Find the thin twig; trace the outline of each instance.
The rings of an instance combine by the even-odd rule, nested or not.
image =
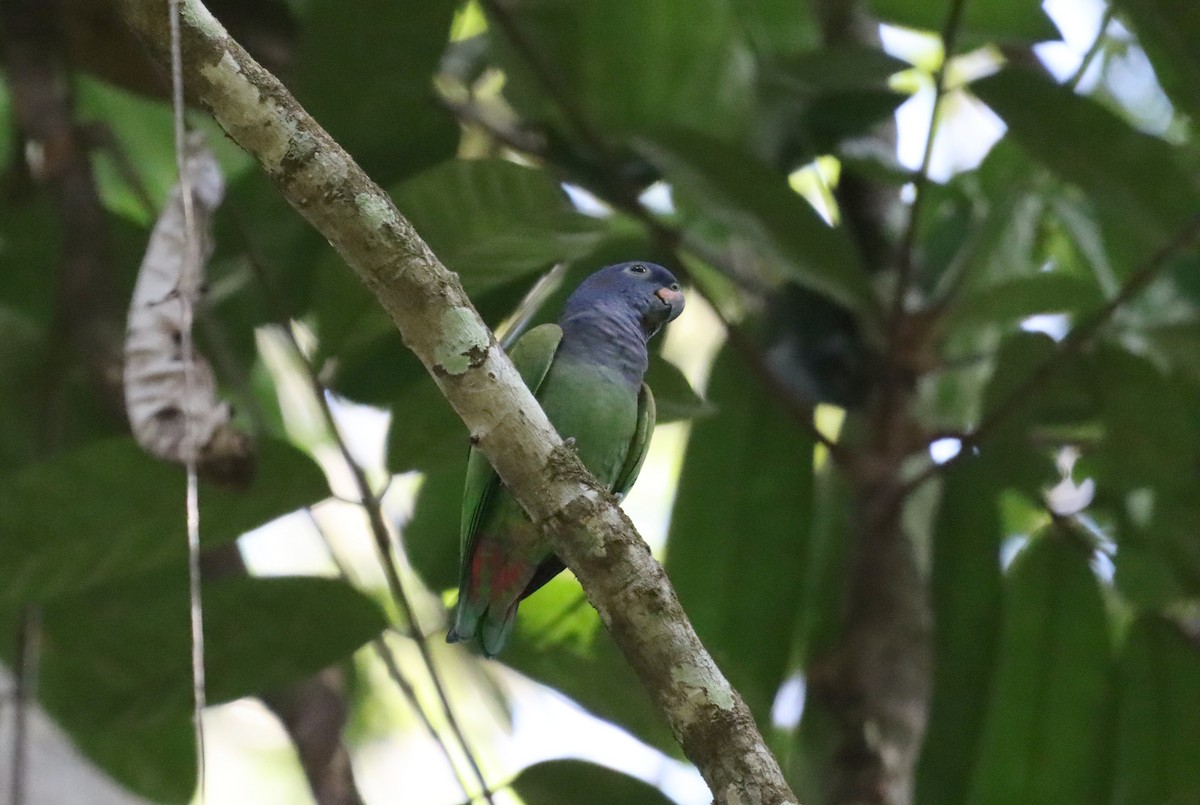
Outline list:
[[[16,648],[13,700],[14,707],[12,761],[9,801],[14,805],[22,805],[26,800],[26,786],[28,767],[28,751],[29,743],[28,716],[36,697],[41,644],[41,619],[40,608],[35,604],[28,604],[21,609]]]
[[[383,636],[378,636],[371,641],[372,649],[384,665],[389,676],[411,708],[416,714],[430,737],[442,752],[452,773],[464,795],[470,800],[469,790],[448,747],[423,707],[413,686],[402,673],[391,647]],[[332,541],[310,506],[304,509],[320,537],[341,578],[356,587],[361,587],[350,568],[336,551]],[[364,503],[360,500],[348,502],[361,507]]]
[[[290,317],[284,309],[269,277],[256,258],[247,231],[241,230],[248,261],[271,304],[275,306],[277,323],[286,337],[304,369],[323,417],[347,468],[353,477],[359,496],[358,501],[348,501],[362,507],[367,515],[376,548],[392,597],[410,626],[410,636],[416,644],[434,688],[445,717],[481,789],[481,796],[491,805],[495,805],[491,789],[456,717],[439,675],[426,637],[420,626],[413,607],[396,569],[391,539],[382,514],[381,495],[373,491],[363,469],[351,453],[328,403],[327,390],[317,371],[297,341],[290,324]],[[394,680],[404,690],[411,687],[392,672],[390,658],[381,656]],[[438,742],[449,756],[439,737]]]
[[[1073,91],[1077,89],[1079,84],[1094,60],[1102,49],[1109,25],[1116,15],[1116,9],[1114,5],[1109,5],[1102,16],[1096,36],[1083,57],[1079,66],[1073,75],[1066,82],[1065,86]]]
[[[490,788],[479,764],[453,711],[446,689],[442,683],[427,639],[417,619],[416,612],[398,573],[390,535],[378,500],[372,490],[365,472],[352,455],[338,425],[328,401],[327,391],[288,328],[286,332],[306,368],[317,401],[330,432],[361,496],[363,508],[367,515],[379,560],[383,568],[391,595],[410,627],[410,636],[414,641],[430,676],[448,724],[462,748],[474,775],[478,780],[484,799],[491,805],[495,805]]]
[[[978,427],[963,436],[960,452],[947,462],[931,465],[906,485],[906,490],[911,491],[936,474],[944,471],[975,450],[1008,418],[1037,394],[1051,376],[1086,346],[1101,328],[1111,320],[1118,310],[1128,303],[1157,278],[1170,259],[1200,239],[1200,215],[1195,215],[1165,244],[1132,273],[1113,297],[1086,321],[1071,330],[1057,346],[1056,350],[1000,401],[991,411],[984,415]]]
[[[892,342],[901,326],[905,302],[915,261],[914,251],[925,199],[940,113],[946,90],[947,71],[955,52],[960,23],[966,0],[952,0],[941,36],[943,47],[943,60],[934,76],[934,95],[928,132],[919,169],[913,178],[913,201],[910,207],[908,220],[899,249],[896,282],[888,324]]]
[[[206,702],[205,655],[201,590],[200,529],[199,496],[197,466],[197,448],[191,417],[186,417],[186,491],[185,495],[188,559],[193,707],[193,722],[196,746],[197,778],[197,801],[203,805],[205,798],[205,750],[202,717]],[[184,218],[184,235],[185,265],[191,265],[198,257],[193,200],[186,160],[186,135],[179,0],[170,0],[169,9],[174,146]],[[193,393],[193,288],[180,287],[177,296],[181,309],[180,323],[181,353],[184,368],[185,398],[190,400]]]

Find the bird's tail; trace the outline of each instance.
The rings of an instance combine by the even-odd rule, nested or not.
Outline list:
[[[469,639],[477,633],[480,637],[483,650],[488,657],[494,657],[502,650],[514,628],[518,606],[518,602],[514,601],[507,609],[499,610],[488,605],[487,601],[478,602],[483,606],[473,606],[466,597],[460,599],[455,622],[448,632],[446,639],[449,644]]]
[[[468,640],[479,633],[484,653],[489,657],[494,656],[503,648],[512,632],[522,591],[527,587],[536,570],[536,565],[507,556],[503,550],[489,541],[481,541],[476,547],[469,572],[462,580],[454,624],[447,633],[447,642],[451,643]]]

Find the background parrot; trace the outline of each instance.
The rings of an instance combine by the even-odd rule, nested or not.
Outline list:
[[[511,359],[562,438],[572,440],[578,455],[591,472],[619,498],[633,485],[646,454],[655,421],[655,405],[651,390],[642,381],[649,361],[647,342],[660,328],[680,314],[685,303],[677,281],[669,271],[654,263],[630,262],[605,267],[584,280],[567,300],[558,323],[538,326],[522,336],[510,351]],[[482,453],[470,450],[462,508],[460,584],[456,620],[446,636],[449,643],[480,635],[484,653],[492,657],[501,650],[512,630],[519,603],[565,568],[500,480]]]

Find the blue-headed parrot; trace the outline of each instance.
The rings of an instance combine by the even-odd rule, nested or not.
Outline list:
[[[632,487],[644,460],[655,423],[655,398],[643,380],[649,361],[648,342],[664,325],[681,314],[685,301],[676,278],[662,266],[646,262],[630,262],[608,266],[586,278],[567,300],[557,324],[543,324],[522,335],[509,352],[512,361],[560,435],[571,444],[586,467],[620,499]],[[504,486],[482,452],[470,450],[462,507],[460,583],[456,619],[447,636],[449,643],[480,636],[484,653],[492,657],[503,648],[513,628],[519,603],[564,569],[564,564]]]

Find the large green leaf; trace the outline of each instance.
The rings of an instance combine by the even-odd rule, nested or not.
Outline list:
[[[620,772],[584,761],[574,760],[559,760],[540,763],[524,769],[511,785],[526,805],[561,805],[567,799],[574,805],[669,805],[672,801],[655,787]]]
[[[968,796],[964,801],[976,805],[1022,802],[1089,805],[1106,800],[1105,750],[1111,739],[1108,711],[1112,676],[1108,623],[1098,583],[1089,567],[1087,553],[1069,534],[1054,532],[1035,539],[1015,560],[1005,581],[1003,623],[1000,640],[1000,658],[987,707],[987,716]]]
[[[75,730],[70,734],[73,741],[93,762],[130,791],[160,805],[187,805],[193,801],[196,785],[196,758],[193,721],[189,712],[181,712],[152,724],[123,724],[118,740],[109,730]]]
[[[973,0],[964,3],[961,25],[969,43],[989,41],[1001,43],[1029,43],[1058,38],[1058,31],[1044,11],[1040,0]],[[942,31],[954,0],[870,0],[869,6],[881,20],[906,27],[937,31]]]
[[[773,165],[789,170],[837,147],[845,138],[865,132],[873,125],[890,116],[907,96],[890,88],[889,77],[911,66],[877,49],[844,47],[809,50],[765,61],[760,67],[758,90],[760,108],[756,114],[753,141],[757,152]]]
[[[1077,316],[1095,310],[1103,304],[1104,299],[1096,283],[1089,278],[1059,271],[1047,271],[1034,274],[1021,275],[978,289],[953,307],[948,318],[948,328],[971,328],[991,324],[1011,324],[1034,315],[1050,313],[1069,313]]]
[[[973,84],[973,90],[1004,119],[1013,138],[1054,173],[1085,190],[1106,223],[1106,239],[1116,267],[1127,272],[1169,241],[1200,209],[1200,192],[1192,175],[1182,166],[1174,148],[1164,140],[1137,131],[1100,104],[1028,70],[1008,69]]]
[[[173,563],[182,566],[186,553],[184,505],[185,471],[147,456],[129,438],[101,442],[31,466],[0,481],[0,602],[45,599],[152,570]],[[327,495],[327,485],[319,469],[297,449],[281,442],[263,441],[258,446],[258,466],[255,481],[248,490],[234,491],[206,484],[201,486],[200,513],[205,546],[226,543],[272,519],[316,501]]]
[[[534,121],[551,123],[558,130],[577,135],[573,120],[553,100],[543,75],[599,130],[619,135],[671,125],[706,132],[728,140],[744,129],[752,101],[751,85],[753,64],[728,0],[698,0],[686,4],[668,0],[649,0],[617,6],[607,0],[525,0],[505,6],[520,36],[541,63],[542,70],[532,69],[524,49],[513,46],[503,24],[491,21],[495,54],[508,80],[504,93],[522,114]]]
[[[766,724],[777,689],[787,675],[802,589],[812,510],[812,441],[755,379],[738,356],[727,347],[715,362],[708,392],[719,413],[696,424],[688,442],[666,550],[666,569],[699,636],[761,722]]]
[[[462,498],[468,451],[468,446],[465,441],[458,443],[458,459],[427,470],[415,503],[412,516],[403,528],[402,537],[407,558],[427,586],[435,590],[445,590],[457,587],[459,578],[460,545],[459,541]]]
[[[1200,110],[1200,57],[1194,45],[1200,39],[1200,6],[1190,0],[1117,0],[1114,4],[1136,31],[1139,43],[1152,63],[1159,83],[1179,109],[1194,117]]]
[[[1121,653],[1114,790],[1112,800],[1117,805],[1140,805],[1144,803],[1180,803],[1196,801],[1200,796],[1200,656],[1194,643],[1186,641],[1175,626],[1155,616],[1145,616],[1134,622]]]
[[[191,696],[189,611],[185,576],[174,572],[158,572],[74,595],[64,595],[42,606],[44,644],[39,681],[40,696],[50,711],[74,729],[115,729],[123,724],[157,724],[189,709]],[[206,584],[202,594],[205,624],[207,689],[210,702],[217,703],[278,688],[345,657],[387,626],[376,602],[341,581],[315,577],[239,577]]]
[[[455,4],[446,0],[363,0],[349,5],[332,0],[312,0],[306,4],[297,74],[292,84],[299,100],[378,182],[385,184],[405,177],[454,155],[459,137],[458,124],[436,104],[432,80],[449,35]]]
[[[761,251],[777,265],[779,271],[804,286],[827,295],[856,311],[869,306],[872,290],[852,243],[842,228],[825,225],[814,209],[790,187],[786,178],[747,153],[702,134],[676,130],[639,138],[635,144],[639,151],[658,166],[674,186],[681,206],[697,209],[739,236],[752,238]]]
[[[516,277],[540,271],[557,261],[575,259],[593,248],[601,236],[603,223],[574,211],[560,185],[544,171],[499,159],[448,161],[397,186],[393,193],[397,205],[447,266],[461,275],[466,290],[473,295],[490,290]]]
[[[177,800],[192,787],[191,733],[180,733],[180,724],[186,725],[191,706],[190,625],[186,576],[178,572],[155,572],[75,594],[64,595],[40,606],[42,648],[39,658],[38,696],[44,707],[113,775],[142,793]],[[203,592],[208,697],[211,704],[276,689],[347,657],[387,625],[375,601],[338,580],[309,577],[252,578],[240,576],[205,585]],[[151,764],[131,756],[128,745],[140,743]]]
[[[933,542],[931,594],[934,613],[934,685],[928,725],[917,774],[917,801],[930,805],[956,805],[964,800],[983,727],[985,711],[979,704],[987,698],[996,659],[1001,607],[999,488],[997,473],[982,460],[971,456],[950,469],[945,478]]]

